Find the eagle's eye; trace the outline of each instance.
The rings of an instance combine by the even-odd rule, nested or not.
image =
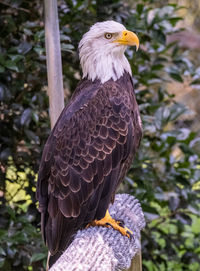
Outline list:
[[[113,35],[110,33],[105,33],[104,37],[107,39],[111,39]]]

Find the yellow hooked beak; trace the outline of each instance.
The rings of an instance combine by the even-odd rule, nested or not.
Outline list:
[[[116,40],[112,41],[115,42],[116,42],[123,45],[136,46],[136,50],[138,50],[139,46],[139,40],[136,34],[130,31],[126,30],[124,30],[123,32],[122,30],[122,34],[121,37]]]

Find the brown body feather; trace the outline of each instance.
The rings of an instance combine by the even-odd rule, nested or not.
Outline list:
[[[131,164],[134,155],[139,145],[142,134],[142,128],[137,104],[130,75],[127,72],[122,77],[116,81],[110,80],[103,84],[98,80],[92,81],[84,79],[80,82],[69,104],[65,107],[48,139],[43,152],[39,173],[37,187],[37,197],[39,201],[39,208],[41,213],[42,231],[44,239],[50,251],[51,255],[59,255],[70,243],[75,232],[86,225],[93,220],[103,218],[111,201],[113,201],[116,190],[126,173]]]

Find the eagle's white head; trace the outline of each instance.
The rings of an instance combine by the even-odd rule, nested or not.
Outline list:
[[[129,31],[121,24],[117,22],[113,21],[106,21],[104,22],[99,22],[93,25],[87,33],[85,33],[82,39],[79,44],[79,51],[80,61],[82,68],[83,74],[83,78],[87,77],[87,78],[91,80],[100,79],[101,83],[105,82],[112,78],[114,81],[118,79],[123,75],[124,71],[126,71],[131,74],[131,69],[127,59],[124,54],[125,51],[128,45],[129,46],[135,45],[138,50],[139,44],[139,40],[137,36],[133,32]]]

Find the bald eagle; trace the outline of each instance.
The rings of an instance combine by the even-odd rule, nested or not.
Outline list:
[[[95,23],[83,37],[79,45],[79,53],[83,76],[76,89],[68,105],[64,108],[48,139],[44,148],[38,175],[37,190],[37,197],[41,214],[41,226],[43,237],[51,254],[50,263],[51,266],[71,242],[76,231],[88,225],[94,225],[111,226],[129,237],[131,233],[128,229],[121,226],[118,221],[114,221],[107,211],[110,203],[114,201],[116,191],[130,166],[140,142],[142,134],[141,121],[133,87],[131,69],[128,61],[124,54],[126,47],[134,45],[138,48],[139,44],[138,37],[133,32],[129,31],[120,23],[113,21]]]

